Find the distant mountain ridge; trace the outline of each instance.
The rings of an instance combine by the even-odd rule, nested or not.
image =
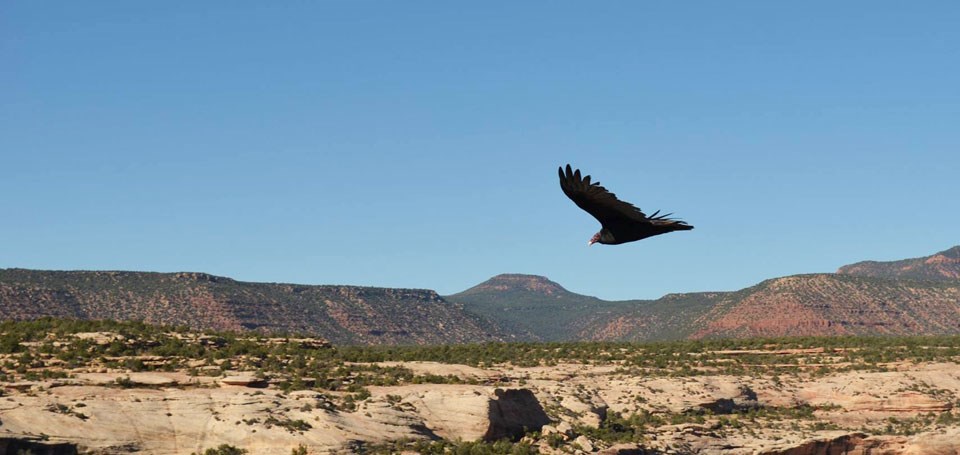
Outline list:
[[[932,335],[960,333],[960,282],[897,280],[839,274],[811,274],[790,276],[768,280],[739,293],[737,298],[727,299],[717,304],[695,322],[695,331],[690,338],[719,337],[852,335]]]
[[[956,246],[947,250],[925,257],[886,262],[874,261],[864,261],[841,267],[837,273],[842,274],[894,279],[939,280],[951,281],[960,279],[960,246]]]
[[[448,302],[431,290],[341,286],[315,286],[268,283],[248,283],[201,273],[172,273],[93,271],[43,271],[0,268],[0,319],[26,320],[47,317],[87,319],[140,320],[153,324],[183,325],[202,330],[254,330],[301,333],[324,337],[335,343],[390,344],[439,344],[505,340],[511,337],[497,327],[464,311],[459,305]]]
[[[611,302],[570,292],[558,284],[542,276],[518,274],[501,274],[462,292],[444,297],[448,300],[463,304],[466,310],[509,329],[520,339],[532,341],[560,341],[580,338],[578,333],[591,320],[622,310],[629,303],[623,302]]]
[[[960,334],[960,245],[927,257],[886,262],[866,261],[841,267],[838,272],[773,278],[738,291],[670,294],[655,300],[608,301],[574,293],[541,275],[501,274],[462,292],[444,297],[431,290],[241,282],[202,273],[78,272],[0,269],[0,319],[26,320],[47,317],[131,320],[204,329],[300,333],[324,337],[335,343],[386,344],[437,344],[500,341],[564,341],[583,340],[634,341],[759,336]]]
[[[740,291],[671,294],[655,300],[608,301],[572,293],[543,277],[528,275],[500,275],[465,291],[445,298],[463,304],[466,310],[518,331],[517,336],[523,339],[552,341],[563,340],[618,340],[645,341],[689,338],[764,336],[945,334],[960,333],[960,245],[927,257],[888,262],[868,261],[841,267],[837,274],[797,275],[771,279]]]

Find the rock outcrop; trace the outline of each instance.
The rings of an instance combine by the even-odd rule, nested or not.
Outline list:
[[[517,440],[529,431],[539,431],[545,425],[551,422],[535,395],[528,389],[496,389],[494,394],[497,398],[489,403],[488,418],[490,425],[488,430],[483,436],[483,440],[494,441],[506,438]]]
[[[40,382],[31,390],[46,390],[42,395],[32,392],[13,395],[11,399],[0,403],[0,449],[6,444],[9,454],[28,447],[33,453],[72,454],[78,449],[106,453],[127,453],[122,448],[157,454],[187,454],[226,444],[244,448],[258,454],[287,454],[300,443],[320,451],[340,450],[357,440],[379,442],[408,439],[497,440],[504,438],[518,439],[527,431],[536,431],[551,421],[530,389],[461,385],[430,385],[374,388],[375,395],[351,412],[331,410],[323,395],[308,391],[285,394],[275,389],[255,389],[239,386],[216,387],[213,379],[200,381],[180,375],[177,387],[123,388],[109,387],[116,374],[89,374],[72,382],[48,389]],[[133,384],[150,384],[153,374],[131,373],[127,376]],[[402,399],[393,401],[388,397],[402,395]]]
[[[41,438],[6,438],[0,437],[0,454],[22,454],[45,455],[75,455],[78,453],[76,445],[68,443],[50,444],[43,442]]]
[[[0,406],[0,442],[9,450],[29,449],[35,453],[69,454],[73,452],[187,454],[226,444],[261,454],[287,454],[302,443],[313,453],[348,451],[355,445],[416,439],[462,441],[530,438],[528,432],[542,430],[543,438],[558,438],[566,446],[610,454],[653,453],[777,454],[792,455],[847,453],[922,454],[955,453],[960,449],[960,427],[952,405],[960,394],[960,364],[955,362],[885,365],[883,371],[838,371],[825,375],[798,374],[775,380],[763,376],[710,374],[647,377],[607,365],[573,364],[529,367],[498,366],[485,368],[419,362],[411,365],[418,369],[435,368],[435,373],[463,372],[466,378],[512,378],[499,387],[483,384],[413,384],[369,387],[369,395],[348,408],[335,406],[336,393],[301,390],[285,392],[272,385],[262,388],[226,384],[222,379],[179,372],[74,372],[70,377],[5,384]],[[614,416],[648,415],[643,443],[612,445],[595,437],[590,428],[616,429],[606,424]],[[898,435],[891,422],[902,422],[915,436]],[[554,449],[544,440],[537,442],[545,454]]]

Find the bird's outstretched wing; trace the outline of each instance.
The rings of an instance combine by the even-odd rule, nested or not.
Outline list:
[[[630,221],[637,222],[647,222],[651,220],[640,209],[629,203],[618,199],[615,194],[607,190],[597,182],[591,182],[591,176],[582,177],[579,169],[574,171],[568,163],[565,170],[561,166],[559,170],[560,186],[565,194],[582,209],[589,213],[604,225],[615,225]]]
[[[564,193],[581,208],[592,215],[605,227],[612,230],[631,229],[645,229],[644,226],[651,227],[656,224],[663,232],[673,230],[684,230],[693,228],[684,222],[670,218],[670,213],[661,215],[658,210],[649,216],[630,203],[618,199],[615,194],[607,190],[597,182],[592,182],[589,175],[582,177],[579,169],[573,170],[568,163],[565,168],[559,168],[560,185]]]

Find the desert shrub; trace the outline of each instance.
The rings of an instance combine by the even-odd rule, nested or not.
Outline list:
[[[122,388],[132,388],[137,386],[136,382],[134,382],[128,375],[123,377],[118,377],[114,379],[114,384]]]
[[[514,443],[508,440],[502,440],[494,442],[473,441],[469,442],[454,442],[442,440],[433,441],[419,440],[417,441],[399,441],[392,444],[365,446],[354,452],[372,454],[392,454],[412,451],[420,454],[433,455],[526,455],[538,453],[537,449],[526,442]]]
[[[204,451],[201,455],[243,455],[249,452],[245,449],[241,449],[227,444],[223,444],[215,448],[209,448]],[[195,451],[192,455],[199,455]]]
[[[291,432],[299,432],[306,431],[312,428],[312,425],[302,420],[298,419],[294,420],[290,419],[278,419],[270,415],[264,422],[265,425],[270,426],[275,425],[286,429]]]

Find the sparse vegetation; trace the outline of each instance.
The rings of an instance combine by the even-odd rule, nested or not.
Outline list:
[[[528,377],[482,379],[417,372],[401,365],[383,362],[423,361],[477,366],[508,365],[519,367],[561,365],[606,366],[613,377],[638,377],[696,381],[705,374],[753,378],[775,390],[786,390],[797,381],[842,373],[888,371],[898,363],[953,362],[960,360],[960,336],[902,337],[812,337],[686,341],[647,343],[497,343],[436,346],[328,346],[318,349],[316,345],[236,332],[193,332],[180,328],[154,326],[137,322],[83,321],[43,319],[32,322],[0,322],[0,340],[20,340],[13,344],[0,342],[0,380],[7,382],[34,381],[68,376],[71,367],[106,368],[117,375],[110,386],[124,388],[147,387],[131,378],[138,372],[198,369],[220,376],[239,370],[267,380],[278,397],[297,390],[313,390],[317,395],[292,407],[308,415],[323,412],[368,412],[367,400],[379,400],[401,412],[413,405],[394,393],[373,397],[373,387],[418,384],[486,383],[499,386],[501,380],[516,385]],[[835,405],[755,406],[735,410],[732,414],[715,415],[710,412],[677,412],[659,408],[639,394],[623,398],[637,411],[622,414],[610,411],[598,427],[578,425],[572,431],[600,445],[648,441],[650,433],[669,426],[692,425],[717,434],[750,434],[763,428],[809,434],[832,429],[861,430],[870,434],[913,435],[935,426],[957,425],[960,417],[951,411],[891,419],[863,428],[844,428],[820,416],[840,409]],[[528,442],[535,439],[552,447],[570,447],[572,443],[568,436],[530,432],[524,441],[514,442],[401,441],[384,446],[364,445],[362,453],[389,453],[398,449],[425,453],[535,453],[537,447]],[[279,413],[268,418],[236,419],[236,425],[281,427],[294,434],[312,429],[311,419],[288,418]],[[942,402],[960,404],[950,389],[917,379],[895,391],[899,393],[919,393]],[[85,420],[81,402],[71,406],[54,403],[45,410]],[[555,420],[581,417],[560,405],[545,403],[545,412]],[[570,395],[586,402],[593,392],[578,384],[570,387]],[[223,446],[205,451],[202,455],[244,453],[241,448]],[[99,333],[96,339],[77,334]],[[251,397],[265,394],[261,391],[250,391]],[[651,387],[650,394],[665,393]]]
[[[386,455],[412,451],[420,454],[433,455],[523,455],[540,453],[528,442],[519,442],[515,443],[508,440],[503,440],[491,442],[474,441],[470,442],[448,441],[441,440],[437,441],[430,441],[419,440],[415,441],[398,441],[391,444],[365,445],[355,448],[354,452],[372,455]]]
[[[291,432],[301,432],[306,431],[312,428],[311,424],[299,419],[294,420],[288,419],[279,419],[272,416],[265,420],[264,424],[269,428],[271,426],[278,426],[286,429]]]
[[[201,455],[243,455],[249,452],[245,449],[238,448],[227,444],[223,444],[215,448],[209,448],[204,451]],[[192,455],[198,455],[195,451]]]
[[[118,377],[113,381],[118,387],[125,388],[132,388],[136,386],[136,384],[128,375],[123,377]]]
[[[469,383],[477,380],[450,375],[417,374],[401,366],[380,366],[379,361],[429,361],[480,366],[507,363],[518,366],[554,365],[563,362],[616,365],[623,374],[651,376],[694,376],[708,374],[770,376],[779,380],[802,373],[815,375],[848,371],[883,371],[886,364],[897,362],[951,361],[960,358],[960,336],[890,337],[815,337],[732,339],[646,343],[597,342],[593,343],[499,343],[429,346],[346,346],[318,349],[247,333],[215,332],[195,333],[179,328],[153,326],[137,322],[89,321],[43,319],[0,324],[0,376],[8,381],[66,375],[44,366],[69,358],[69,364],[99,365],[128,372],[164,371],[183,366],[187,360],[203,359],[222,376],[228,367],[267,376],[284,391],[312,389],[355,393],[354,400],[364,400],[362,387],[425,383]],[[98,343],[74,337],[73,333],[111,333],[112,341]],[[129,377],[117,377],[116,386],[135,387]],[[796,350],[790,355],[783,350]]]
[[[52,412],[72,416],[80,419],[81,420],[87,420],[89,417],[82,413],[70,408],[69,406],[58,403],[55,403],[47,406],[46,410]]]

